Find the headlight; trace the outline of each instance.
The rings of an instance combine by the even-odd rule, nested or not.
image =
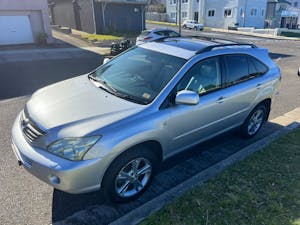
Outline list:
[[[61,139],[49,145],[47,150],[52,153],[61,157],[64,158],[71,160],[76,161],[82,160],[86,152],[99,140],[101,136],[91,136],[93,137],[72,138],[67,138]]]

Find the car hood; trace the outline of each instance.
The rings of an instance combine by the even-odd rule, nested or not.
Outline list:
[[[87,75],[83,75],[78,77],[67,80],[48,86],[37,91],[28,102],[26,106],[26,109],[31,119],[41,128],[47,130],[56,127],[66,126],[69,124],[75,126],[86,122],[97,121],[94,126],[97,126],[98,129],[109,124],[138,112],[146,106],[130,102],[115,96],[97,87],[89,80]],[[90,127],[88,129],[85,125],[86,133],[89,130],[96,129],[96,127],[92,128],[93,124],[89,123]]]

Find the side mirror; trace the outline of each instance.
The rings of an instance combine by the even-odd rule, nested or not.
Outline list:
[[[175,101],[176,104],[191,105],[197,105],[199,103],[200,97],[199,99],[199,94],[195,92],[187,90],[183,90],[179,92],[178,92],[176,96]]]
[[[298,76],[300,76],[300,66],[298,69]]]
[[[108,58],[104,58],[103,63],[104,64],[105,64],[111,60]]]

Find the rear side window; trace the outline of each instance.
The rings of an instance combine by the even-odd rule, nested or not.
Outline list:
[[[248,78],[249,73],[247,56],[243,55],[229,55],[225,56],[226,61],[227,75],[227,83],[229,84],[233,84],[244,80]]]
[[[173,31],[170,31],[167,30],[163,31],[159,31],[154,33],[161,36],[170,37],[177,37],[181,36],[177,33]]]
[[[267,72],[268,68],[263,63],[251,56],[239,54],[235,54],[237,55],[226,55],[225,58],[225,63],[227,72],[227,76],[226,81],[229,85],[245,81],[263,74]]]
[[[268,67],[258,60],[253,57],[248,56],[250,57],[248,57],[249,63],[249,71],[251,75],[260,75],[264,74],[268,71]]]

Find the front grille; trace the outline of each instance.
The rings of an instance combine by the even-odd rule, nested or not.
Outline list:
[[[26,137],[28,141],[33,142],[39,138],[40,137],[44,135],[46,133],[39,128],[37,126],[29,117],[25,110],[23,114],[22,113],[21,121],[21,125],[24,136]]]

